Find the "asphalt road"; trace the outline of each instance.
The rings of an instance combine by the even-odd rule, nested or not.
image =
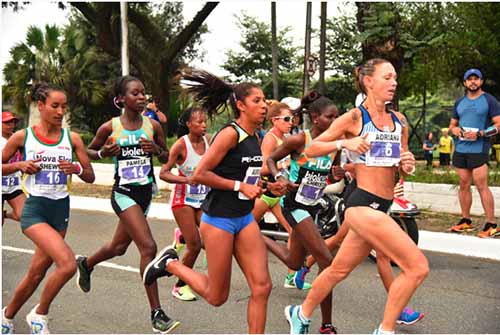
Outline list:
[[[500,333],[500,262],[431,252],[426,252],[431,268],[430,274],[411,302],[411,307],[426,313],[425,318],[415,326],[399,326],[397,332],[406,334],[427,333]],[[138,274],[132,270],[138,268],[139,256],[136,248],[133,244],[124,256],[109,261],[114,264],[132,267],[128,270],[97,266],[92,276],[92,291],[88,294],[81,292],[75,285],[75,277],[65,286],[52,304],[49,316],[51,331],[55,333],[151,333],[148,303]],[[166,278],[160,279],[160,297],[167,314],[182,321],[175,333],[246,333],[246,307],[249,293],[244,277],[234,261],[230,298],[225,305],[215,308],[200,300],[193,302],[181,302],[170,296],[170,290],[176,279]],[[382,318],[386,295],[374,264],[368,260],[356,269],[345,282],[341,283],[334,291],[334,308],[333,319],[340,333],[372,333]],[[117,224],[117,216],[97,212],[73,210],[67,240],[76,254],[91,254],[110,239]],[[2,307],[10,298],[18,282],[25,273],[32,255],[22,250],[33,250],[33,244],[21,232],[19,224],[8,220],[3,228],[2,269]],[[282,287],[286,269],[276,258],[270,256],[270,269],[273,282],[273,289],[269,303],[266,333],[288,333],[288,327],[283,315],[285,305],[301,303],[307,293],[294,289],[286,289]],[[170,243],[175,223],[156,220],[149,220],[159,248]],[[15,321],[16,332],[25,334],[29,330],[24,318],[31,308],[38,302],[41,286],[18,314]],[[312,332],[316,332],[320,322],[319,309],[313,317]],[[196,268],[205,272],[202,255],[198,260]],[[309,281],[315,276],[309,275]]]

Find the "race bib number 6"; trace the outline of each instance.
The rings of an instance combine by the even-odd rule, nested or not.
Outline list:
[[[370,149],[366,153],[366,166],[380,166],[382,167],[398,165],[400,160],[400,143],[401,138],[400,134],[388,133],[381,132],[379,133],[369,133],[368,139],[370,142]]]
[[[60,171],[41,171],[35,175],[35,184],[42,185],[63,185],[67,183],[67,175]]]

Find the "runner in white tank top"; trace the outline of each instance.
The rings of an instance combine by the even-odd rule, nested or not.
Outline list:
[[[21,219],[21,227],[24,233],[37,247],[28,271],[14,291],[13,297],[2,311],[2,334],[14,333],[14,325],[13,318],[31,296],[44,278],[51,265],[55,263],[55,269],[47,278],[39,302],[26,317],[32,333],[41,334],[48,334],[48,312],[52,301],[68,280],[72,278],[76,270],[75,254],[64,240],[67,230],[69,218],[69,205],[68,186],[72,174],[76,174],[85,182],[92,183],[95,177],[82,140],[78,134],[61,127],[64,114],[67,108],[67,99],[65,93],[56,86],[40,82],[33,87],[32,100],[37,103],[41,118],[40,124],[19,131],[10,137],[2,153],[2,162],[6,163],[22,148],[24,152],[24,161],[2,165],[2,173],[6,175],[18,171],[23,171],[23,187],[28,196],[24,204]],[[74,152],[80,164],[75,164],[71,161]]]
[[[11,174],[2,174],[2,226],[5,218],[8,218],[16,221],[20,220],[22,210],[26,198],[21,188],[21,178],[22,174],[19,170]],[[9,138],[13,135],[18,119],[11,111],[4,111],[2,114],[2,136],[0,139],[0,150],[3,150]],[[21,151],[17,151],[7,164],[17,163],[22,160]],[[4,202],[7,201],[12,210],[8,212],[4,209]]]
[[[168,162],[161,168],[160,179],[176,185],[171,193],[171,207],[178,226],[174,233],[174,242],[178,251],[187,243],[187,248],[182,260],[183,264],[192,268],[202,247],[202,243],[198,229],[202,212],[200,207],[209,190],[207,186],[193,183],[191,178],[202,157],[207,150],[209,145],[205,136],[207,118],[205,112],[198,108],[189,108],[179,118],[178,139],[171,148]],[[179,279],[172,289],[172,295],[180,300],[187,301],[197,299],[189,286]],[[178,175],[174,175],[171,170],[175,164],[178,170]]]

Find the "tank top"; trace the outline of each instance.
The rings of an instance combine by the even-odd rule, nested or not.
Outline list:
[[[290,192],[286,195],[283,201],[285,207],[294,209],[298,208],[309,209],[317,205],[323,193],[324,188],[327,186],[327,176],[331,169],[333,162],[334,154],[331,154],[313,158],[307,156],[303,151],[298,158],[291,158],[290,173],[290,182],[300,185],[296,191]],[[310,130],[305,130],[305,148],[311,145],[312,139]]]
[[[2,176],[2,194],[10,194],[16,191],[21,189],[21,183],[22,171],[17,171],[11,174]],[[22,160],[22,156],[18,150],[14,155],[7,163],[14,163]],[[7,142],[7,139],[1,136],[0,141],[0,150],[3,150]]]
[[[68,197],[68,189],[71,182],[71,177],[64,174],[59,167],[59,160],[65,160],[71,162],[73,153],[69,130],[64,128],[61,131],[61,136],[58,142],[53,144],[49,144],[45,143],[37,137],[32,127],[26,128],[24,148],[24,160],[42,159],[39,164],[41,169],[38,173],[30,175],[24,174],[22,180],[23,191],[29,195],[43,197],[54,200],[62,199]]]
[[[231,127],[237,132],[238,137],[236,146],[230,149],[219,164],[214,168],[213,172],[221,177],[246,183],[255,185],[259,182],[263,158],[256,134],[249,134],[234,121],[222,128]],[[250,200],[241,193],[230,190],[211,189],[202,205],[202,210],[210,216],[225,217],[229,218],[245,216],[253,210],[254,204],[254,200]]]
[[[179,184],[175,184],[174,193],[172,197],[172,204],[181,205],[188,205],[196,208],[200,207],[210,189],[208,186],[199,184],[195,185]],[[203,155],[199,155],[194,149],[188,135],[184,135],[182,138],[184,142],[186,154],[184,161],[180,164],[176,164],[180,176],[188,177],[192,176]],[[205,136],[202,137],[205,145],[205,152],[208,150],[209,144]]]
[[[262,179],[267,181],[268,182],[274,182],[276,181],[274,177],[270,172],[268,175],[262,176]],[[279,146],[283,143],[283,139],[278,138],[270,129],[269,134],[274,137],[277,143],[277,146]],[[289,159],[290,161],[290,154],[277,162],[278,165],[278,163],[285,164]],[[278,197],[268,190],[263,194],[269,197],[275,198]],[[283,175],[288,176],[288,171],[286,168],[282,168],[280,171]],[[263,162],[264,165],[267,162]]]
[[[128,130],[124,128],[119,117],[112,118],[112,132],[110,136],[117,145],[119,145],[121,150],[119,155],[113,158],[115,169],[115,185],[145,185],[153,182],[153,173],[152,154],[144,152],[139,143],[140,138],[144,138],[153,141],[154,131],[149,118],[141,115],[142,121],[142,127],[136,130]]]
[[[393,112],[390,112],[393,123],[393,131],[381,130],[375,126],[368,112],[364,106],[360,105],[358,108],[362,111],[362,127],[359,136],[369,133],[367,138],[370,143],[370,148],[365,154],[359,154],[353,151],[349,152],[354,164],[365,164],[368,166],[392,166],[399,165],[401,144],[402,127],[399,120]]]

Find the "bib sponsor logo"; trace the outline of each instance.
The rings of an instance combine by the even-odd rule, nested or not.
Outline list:
[[[242,157],[241,162],[244,163],[261,162],[263,162],[263,157],[261,156],[254,156],[252,157],[248,156],[246,157]]]
[[[122,147],[121,150],[121,156],[126,157],[131,157],[144,156],[146,155],[142,148],[140,147],[131,147],[133,148],[127,147]]]

